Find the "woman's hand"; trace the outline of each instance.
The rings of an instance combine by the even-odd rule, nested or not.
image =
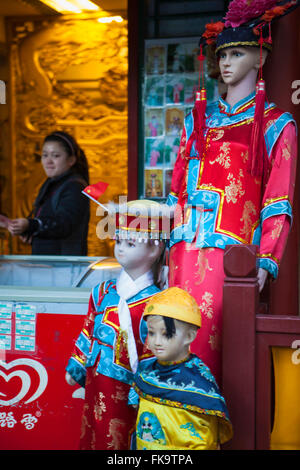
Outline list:
[[[268,271],[262,268],[260,268],[259,267],[257,276],[259,287],[259,292],[261,292],[263,288],[268,275]]]
[[[9,222],[8,227],[9,232],[14,236],[19,235],[20,235],[26,231],[28,229],[29,225],[29,221],[25,218],[17,218],[19,219],[14,219]]]
[[[32,237],[29,237],[29,238],[25,235],[21,236],[23,235],[20,235],[19,238],[24,244],[31,244],[32,242]]]

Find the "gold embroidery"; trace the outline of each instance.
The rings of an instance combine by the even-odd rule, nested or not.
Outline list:
[[[282,156],[287,162],[290,159],[291,155],[291,146],[288,140],[289,139],[284,139],[284,143],[285,147],[282,150]]]
[[[264,202],[263,207],[267,207],[266,206],[271,204],[275,202],[277,202],[281,200],[288,200],[289,204],[290,203],[289,196],[287,195],[285,196],[283,196],[274,198],[266,199],[265,204]]]
[[[111,397],[114,401],[115,402],[122,401],[126,401],[127,404],[128,393],[125,392],[122,386],[118,385],[116,387],[116,395],[112,394]]]
[[[274,256],[270,253],[265,253],[267,254],[259,254],[258,257],[261,258],[269,258],[273,260],[279,265],[280,263],[279,264],[279,259]]]
[[[218,213],[216,228],[216,232],[221,233],[223,233],[232,237],[238,240],[242,243],[248,243],[248,241],[240,237],[234,233],[229,231],[222,228],[221,227],[222,218],[224,202],[224,192],[222,189],[216,188],[211,185],[201,185],[198,189],[207,189],[216,192],[220,195],[220,205]]]
[[[275,119],[270,119],[267,123],[265,127],[265,133],[269,127],[273,125],[276,121]]]
[[[201,284],[205,278],[206,273],[207,269],[208,271],[212,271],[213,270],[209,265],[208,260],[205,254],[215,250],[214,249],[214,248],[210,248],[203,250],[204,249],[199,249],[199,251],[196,264],[195,263],[196,268],[198,268],[195,273],[196,278],[195,283],[197,285]]]
[[[110,421],[109,426],[109,431],[107,435],[108,438],[112,438],[111,442],[108,443],[108,448],[110,448],[114,450],[118,450],[125,446],[126,444],[127,436],[124,436],[124,432],[123,430],[124,426],[126,429],[126,423],[118,418],[114,418]]]
[[[216,158],[214,161],[208,162],[212,165],[216,163],[218,163],[226,169],[229,169],[231,165],[230,152],[230,142],[224,142],[221,147],[220,149],[220,153]]]
[[[185,155],[186,147],[185,149],[186,143],[186,138],[187,137],[183,136],[181,142],[180,150],[179,151],[179,155],[181,159],[185,159]]]
[[[247,151],[241,153],[241,157],[244,164],[248,161],[248,150],[245,150]]]
[[[214,129],[212,133],[211,140],[214,141],[220,140],[224,135],[224,132],[226,132],[222,129]]]
[[[274,241],[274,239],[278,239],[280,236],[283,226],[284,223],[283,220],[278,220],[278,219],[274,221],[274,229],[272,230],[271,237]]]
[[[243,46],[254,46],[254,47],[258,45],[258,41],[241,41],[239,42],[231,42],[223,44],[217,48],[216,48],[215,53],[216,55],[219,51],[219,50],[223,48]],[[263,44],[266,49],[270,50],[272,49],[271,45],[264,42]]]
[[[190,294],[192,294],[192,290],[190,286],[189,288],[189,280],[187,280],[184,282],[183,289]]]
[[[243,227],[240,231],[241,235],[244,235],[245,238],[248,239],[251,232],[252,224],[251,218],[251,214],[256,215],[256,211],[255,206],[252,201],[246,201],[244,205],[244,207],[242,217],[239,221],[244,222],[244,226]]]
[[[102,418],[102,414],[106,412],[106,406],[103,400],[105,397],[105,395],[101,392],[100,391],[97,398],[97,396],[95,397],[94,414],[95,418],[100,421]]]
[[[225,195],[227,203],[232,202],[232,203],[236,203],[237,202],[237,198],[242,196],[245,194],[245,190],[242,189],[242,183],[241,178],[243,178],[244,177],[242,169],[240,169],[238,179],[235,178],[232,173],[229,173],[228,177],[227,178],[230,182],[229,186],[225,186]]]
[[[216,331],[216,327],[214,326],[213,325],[212,330],[214,333],[215,334],[209,335],[209,341],[208,341],[212,350],[215,350],[220,351],[221,349],[221,340],[220,336]]]
[[[208,152],[208,151],[210,144],[211,139],[211,135],[214,130],[215,129],[208,129],[206,137],[206,140],[205,149],[202,156],[200,163],[200,167],[198,180],[197,184],[197,188],[198,190],[201,183],[202,178],[204,169],[205,158]]]
[[[206,291],[202,297],[202,302],[199,306],[201,313],[204,314],[207,318],[211,319],[213,316],[213,310],[212,306],[213,302],[213,297],[212,293],[207,292]]]
[[[84,403],[83,410],[83,412],[81,424],[81,432],[80,439],[83,439],[86,433],[87,429],[91,427],[88,420],[87,415],[89,409],[89,405],[88,403]]]

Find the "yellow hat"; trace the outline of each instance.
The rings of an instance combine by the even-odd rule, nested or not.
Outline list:
[[[153,296],[147,303],[143,315],[145,317],[149,315],[160,315],[183,321],[201,327],[201,314],[196,301],[191,295],[181,288],[175,287],[171,287]]]

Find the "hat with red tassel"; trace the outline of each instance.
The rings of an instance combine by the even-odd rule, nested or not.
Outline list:
[[[214,45],[216,55],[223,49],[234,46],[260,47],[260,66],[258,80],[256,88],[255,109],[249,153],[249,171],[253,176],[262,175],[268,160],[265,146],[263,130],[263,121],[266,95],[265,88],[265,83],[262,76],[262,49],[272,50],[271,26],[272,22],[290,12],[299,6],[300,0],[279,1],[275,0],[231,0],[224,21],[207,23],[205,31],[200,38],[200,50],[199,61],[203,55],[202,50],[205,45]],[[186,156],[190,155],[191,148],[196,139],[196,148],[200,159],[203,153],[206,103],[203,78],[202,83],[203,88],[197,92],[196,102],[193,110],[194,124],[194,130],[187,143]]]

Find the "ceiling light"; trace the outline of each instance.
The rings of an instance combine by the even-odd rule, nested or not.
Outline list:
[[[96,21],[103,23],[110,23],[114,21],[117,22],[122,22],[123,20],[124,19],[120,16],[109,16],[111,17],[106,17],[98,18],[98,20]]]
[[[99,7],[92,2],[88,0],[40,0],[45,4],[50,7],[61,13],[80,13],[83,11],[91,11],[99,10]]]

